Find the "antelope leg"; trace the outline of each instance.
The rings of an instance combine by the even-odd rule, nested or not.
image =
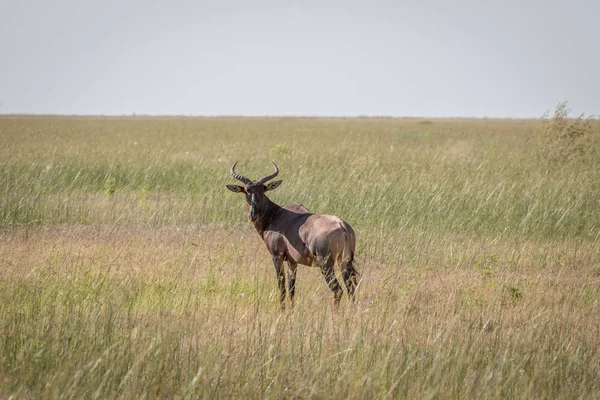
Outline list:
[[[283,256],[279,255],[273,255],[272,257],[275,269],[280,295],[280,301],[281,309],[284,310],[285,308],[285,298],[286,294],[285,281],[284,269],[283,264]]]

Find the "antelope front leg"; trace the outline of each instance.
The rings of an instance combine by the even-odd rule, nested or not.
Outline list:
[[[285,279],[283,261],[283,256],[279,255],[272,255],[274,265],[280,294],[280,301],[281,309],[285,311],[285,294],[286,296]]]
[[[297,268],[297,263],[290,261],[288,261],[288,290],[291,302],[291,306],[294,307],[295,285],[296,276]]]

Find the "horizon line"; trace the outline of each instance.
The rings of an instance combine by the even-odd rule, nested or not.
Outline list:
[[[202,118],[213,119],[224,118],[267,119],[393,119],[416,120],[536,120],[550,117],[550,114],[536,117],[511,117],[507,116],[503,117],[483,116],[405,116],[357,114],[359,115],[312,115],[308,114],[304,115],[285,114],[277,115],[267,115],[221,114],[163,114],[141,113],[103,114],[97,114],[87,113],[83,114],[73,113],[0,113],[0,117],[44,117],[89,118]],[[593,118],[595,116],[587,116]]]

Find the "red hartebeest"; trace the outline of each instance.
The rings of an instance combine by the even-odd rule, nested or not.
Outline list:
[[[233,192],[245,194],[249,213],[249,218],[264,241],[273,261],[278,282],[281,307],[285,309],[285,282],[283,262],[288,261],[288,288],[292,306],[294,302],[296,271],[298,264],[319,266],[330,288],[334,294],[334,306],[339,305],[343,291],[335,275],[333,267],[336,261],[340,264],[343,279],[350,297],[354,302],[354,295],[358,274],[353,265],[355,246],[355,235],[351,226],[336,216],[323,214],[312,214],[305,207],[298,203],[292,203],[282,206],[276,205],[264,193],[278,187],[282,181],[266,182],[277,176],[280,170],[273,161],[274,173],[253,181],[235,172],[236,161],[231,168],[230,174],[236,179],[244,183],[244,186],[226,185]]]

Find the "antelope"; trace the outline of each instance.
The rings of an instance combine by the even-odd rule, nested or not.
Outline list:
[[[318,266],[333,294],[333,305],[338,308],[343,291],[335,275],[334,266],[336,260],[340,266],[342,277],[350,298],[354,302],[358,273],[353,265],[356,241],[354,232],[350,225],[333,215],[311,213],[301,204],[296,202],[280,206],[270,200],[264,193],[277,188],[283,181],[279,180],[266,183],[278,175],[279,169],[273,161],[275,172],[254,181],[235,172],[237,160],[231,168],[230,173],[232,177],[242,182],[244,186],[234,185],[225,185],[232,192],[245,194],[248,210],[248,217],[263,240],[271,256],[275,269],[279,292],[280,307],[285,310],[286,289],[283,263],[287,261],[288,271],[288,290],[292,308],[294,304],[297,265]]]

